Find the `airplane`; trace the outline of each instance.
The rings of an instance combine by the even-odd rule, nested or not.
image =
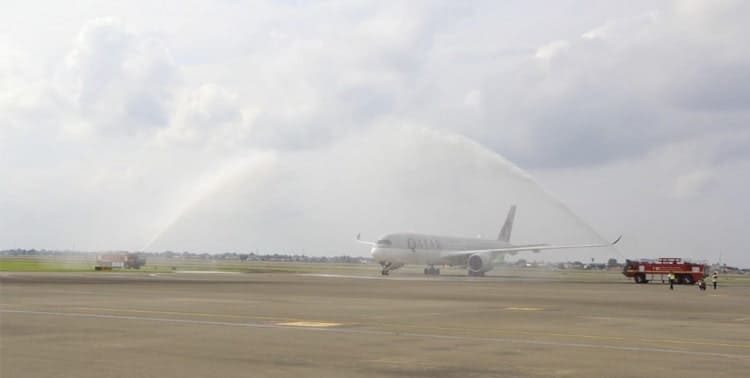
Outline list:
[[[497,255],[514,254],[521,251],[530,251],[537,252],[550,249],[587,248],[612,246],[619,242],[622,236],[610,243],[598,244],[572,244],[560,245],[538,244],[512,245],[510,240],[516,209],[514,204],[509,211],[504,224],[496,240],[454,237],[401,232],[384,235],[374,242],[360,240],[360,234],[357,235],[357,242],[371,246],[371,255],[382,267],[381,275],[387,276],[392,271],[401,267],[406,264],[423,264],[428,266],[424,269],[424,275],[439,275],[441,270],[434,265],[462,266],[466,267],[469,276],[481,276],[494,268],[493,261]]]

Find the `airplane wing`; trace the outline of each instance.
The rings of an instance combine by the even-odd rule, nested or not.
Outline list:
[[[584,248],[601,247],[612,246],[619,242],[622,236],[619,236],[617,239],[610,243],[598,244],[581,244],[559,245],[538,244],[520,245],[511,247],[491,249],[457,251],[444,253],[443,256],[449,257],[452,256],[464,256],[479,253],[508,254],[513,254],[522,251],[536,251],[552,249]]]
[[[361,240],[360,238],[360,234],[357,234],[356,241],[359,243],[371,246],[375,246],[376,244],[375,242],[365,241]]]

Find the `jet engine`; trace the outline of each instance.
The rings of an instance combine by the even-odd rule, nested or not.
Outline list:
[[[484,273],[493,269],[492,263],[494,256],[490,253],[485,252],[483,253],[477,253],[469,256],[467,263],[468,273],[472,276],[479,276],[484,275]]]

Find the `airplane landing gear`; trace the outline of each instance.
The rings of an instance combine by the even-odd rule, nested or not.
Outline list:
[[[427,275],[440,275],[440,269],[438,268],[436,268],[432,265],[429,266],[424,269],[424,274]]]
[[[386,276],[388,276],[392,267],[392,263],[390,262],[383,262],[380,264],[384,267],[383,268],[381,272],[381,275]]]

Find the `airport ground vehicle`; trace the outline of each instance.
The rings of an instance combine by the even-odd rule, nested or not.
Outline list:
[[[145,256],[140,255],[135,253],[128,253],[125,261],[124,262],[124,268],[129,269],[139,269],[145,265],[146,261]]]
[[[647,283],[653,280],[667,281],[669,273],[672,272],[675,276],[677,284],[691,284],[705,277],[706,268],[704,264],[687,262],[679,258],[660,258],[655,261],[635,261],[627,260],[622,273],[627,277],[633,278],[636,283]]]
[[[111,253],[97,256],[95,270],[112,270],[113,268],[130,269],[139,269],[146,264],[146,257],[136,253]]]

